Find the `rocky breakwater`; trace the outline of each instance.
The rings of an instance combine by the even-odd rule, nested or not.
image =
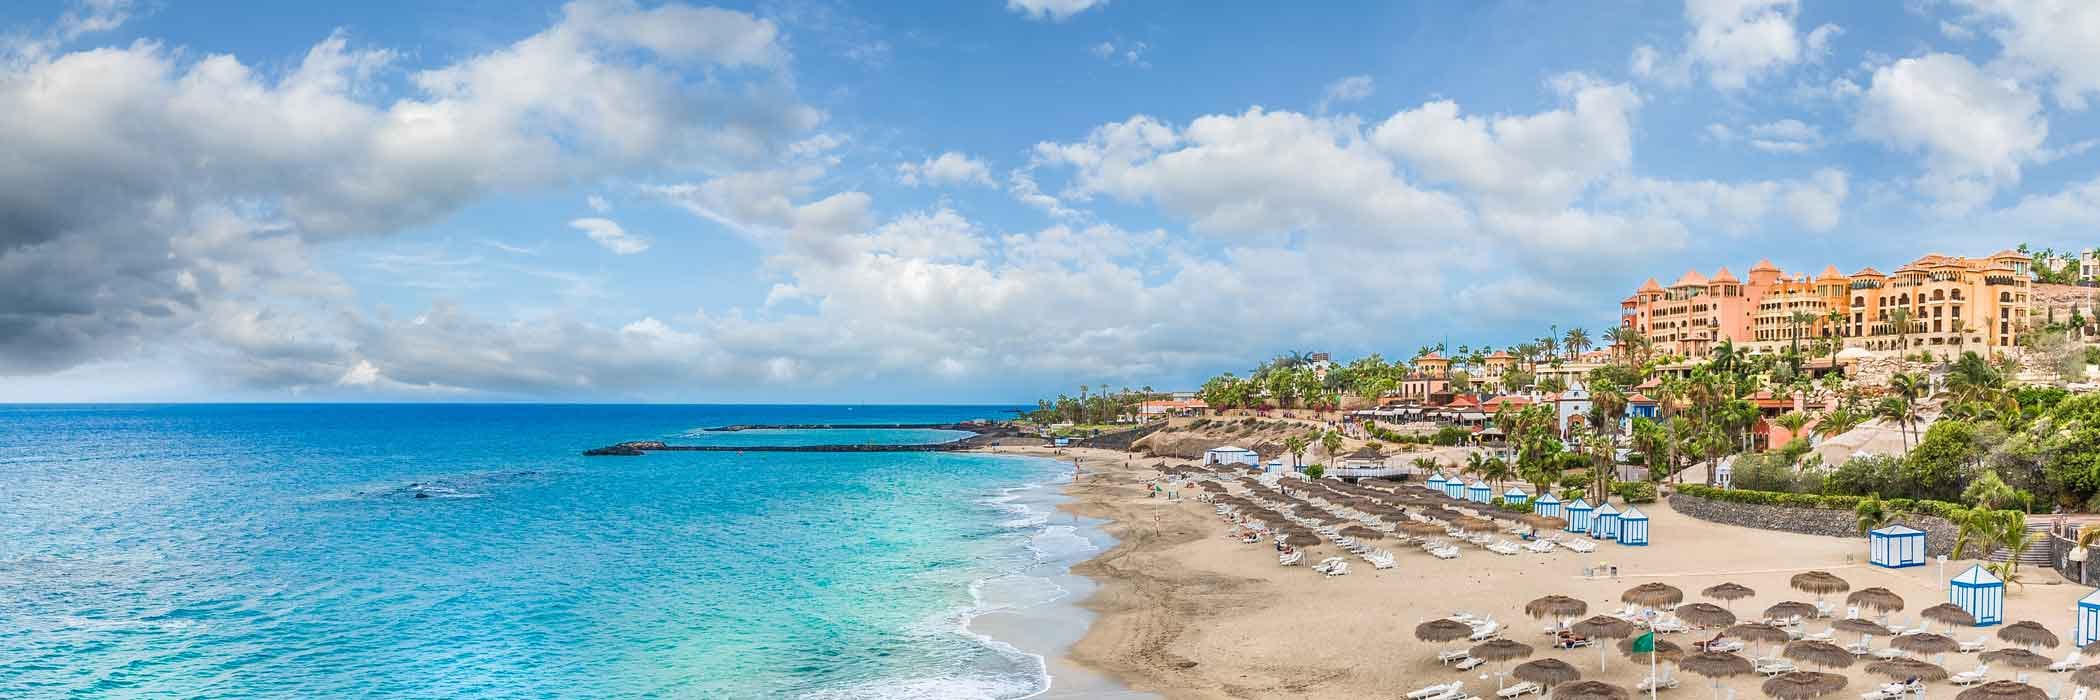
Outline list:
[[[1041,439],[1027,436],[1011,425],[1000,423],[963,423],[965,424],[913,425],[908,427],[966,432],[973,433],[970,437],[943,443],[772,445],[674,445],[659,440],[629,441],[582,451],[583,456],[641,456],[649,452],[808,452],[812,453],[929,452],[959,451],[1006,444],[1043,444]],[[872,426],[864,424],[839,424],[835,425],[802,425],[792,427],[798,430],[846,430],[896,426]],[[730,426],[729,430],[780,429],[775,426]]]

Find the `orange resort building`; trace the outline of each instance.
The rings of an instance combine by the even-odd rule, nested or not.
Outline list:
[[[1766,259],[1750,267],[1744,280],[1723,267],[1710,276],[1689,270],[1666,288],[1652,277],[1621,304],[1621,323],[1652,340],[1658,352],[1699,358],[1725,339],[1752,351],[1776,352],[1798,342],[1805,352],[1814,338],[1837,339],[1842,346],[1875,351],[1931,351],[1938,355],[2016,345],[2032,305],[2032,258],[2008,249],[1981,259],[1928,254],[1885,274],[1871,267],[1846,275],[1829,265],[1817,274],[1786,273]]]

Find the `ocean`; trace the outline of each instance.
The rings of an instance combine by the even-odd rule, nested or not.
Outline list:
[[[947,453],[654,453],[639,457],[580,457],[582,449],[635,439],[721,444],[933,442],[958,434],[907,430],[700,432],[724,424],[926,423],[1009,416],[1006,406],[315,405],[0,406],[0,697],[457,698],[1015,698],[1076,692],[1046,672],[1087,619],[1073,604],[1087,585],[1065,569],[1108,544],[1092,524],[1053,512],[1070,465],[1014,456]],[[1029,631],[994,636],[982,627]]]

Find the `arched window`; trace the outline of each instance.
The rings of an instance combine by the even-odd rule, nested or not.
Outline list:
[[[1964,298],[1961,289],[1955,289],[1951,291],[1950,298],[1954,300],[1961,300]]]
[[[2001,292],[2000,297],[2000,302],[2012,302],[2012,296],[2010,292]]]
[[[1932,294],[1932,301],[1940,301],[1945,299],[1945,294],[1944,290],[1934,290]]]

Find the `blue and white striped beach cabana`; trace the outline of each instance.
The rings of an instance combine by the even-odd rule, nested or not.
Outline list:
[[[1503,494],[1504,503],[1515,506],[1519,506],[1529,502],[1529,495],[1517,488],[1512,487]]]
[[[1560,500],[1548,491],[1540,495],[1533,503],[1535,513],[1542,516],[1555,517],[1562,517]]]
[[[1953,603],[1976,618],[1976,626],[1987,626],[2002,623],[2004,592],[2004,582],[1979,564],[1957,576],[1950,583],[1950,598]]]
[[[1448,497],[1456,499],[1462,499],[1465,495],[1465,484],[1461,478],[1453,477],[1446,482],[1445,487],[1445,493]]]
[[[1893,524],[1869,532],[1870,548],[1870,563],[1887,568],[1899,568],[1924,565],[1926,561],[1926,532],[1900,524]]]
[[[1424,484],[1431,490],[1439,492],[1444,492],[1447,481],[1440,471],[1432,475]]]
[[[2096,641],[2100,641],[2100,588],[2077,601],[2076,607],[2075,646],[2081,648]]]
[[[1620,512],[1607,502],[1596,508],[1592,517],[1590,533],[1593,538],[1604,539],[1617,539],[1619,532]]]
[[[1649,524],[1649,518],[1636,507],[1629,505],[1628,509],[1617,516],[1619,524],[1618,531],[1618,540],[1620,544],[1632,546],[1644,546],[1648,544]]]
[[[1477,480],[1467,487],[1467,500],[1478,503],[1486,503],[1490,502],[1492,495],[1492,489],[1483,481]]]
[[[1568,524],[1565,531],[1587,533],[1590,529],[1595,508],[1587,503],[1584,499],[1578,497],[1575,501],[1565,504],[1564,511]]]

